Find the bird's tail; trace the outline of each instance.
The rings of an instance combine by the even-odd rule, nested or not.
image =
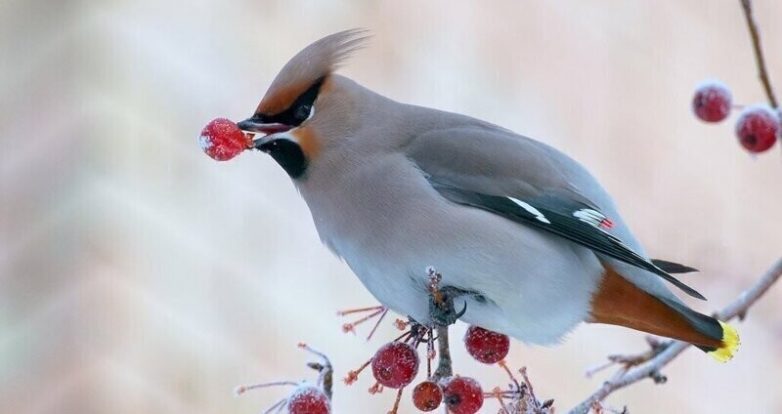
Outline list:
[[[685,318],[690,325],[698,332],[704,336],[714,340],[714,343],[692,343],[716,360],[723,363],[729,361],[737,351],[740,345],[740,338],[737,330],[732,326],[727,323],[706,315],[701,314],[681,304],[668,300],[662,299],[663,302]]]
[[[676,339],[691,343],[701,349],[720,362],[728,362],[739,348],[739,337],[735,328],[710,316],[699,313],[677,301],[649,293],[630,282],[609,266],[606,265],[603,279],[597,291],[593,294],[591,306],[591,322],[604,323],[623,326],[657,335]]]

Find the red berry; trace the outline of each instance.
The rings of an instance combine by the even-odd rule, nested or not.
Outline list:
[[[457,376],[444,380],[444,386],[443,388],[444,400],[451,414],[473,414],[478,412],[482,406],[483,402],[483,392],[479,383],[474,379],[467,377],[461,377]]]
[[[730,91],[722,84],[718,82],[709,82],[703,84],[697,88],[692,104],[694,112],[698,118],[706,122],[718,122],[724,120],[728,115],[730,111],[732,102],[732,97]]]
[[[771,148],[776,141],[779,134],[780,126],[779,116],[771,108],[764,106],[753,106],[745,109],[741,114],[736,125],[736,133],[742,146],[749,151],[755,153],[763,152]]]
[[[439,385],[431,381],[424,381],[416,386],[413,391],[412,396],[415,407],[422,411],[426,412],[434,410],[439,407],[443,399],[443,393]]]
[[[465,335],[464,340],[468,353],[478,361],[487,364],[493,364],[498,362],[506,357],[509,351],[510,343],[509,336],[492,331],[474,325],[469,327]]]
[[[416,376],[419,364],[419,360],[417,352],[411,345],[400,342],[391,342],[381,347],[374,356],[371,364],[374,377],[383,386],[396,389],[401,388],[409,384]]]
[[[295,390],[288,399],[287,405],[289,414],[330,414],[330,402],[328,398],[321,389],[311,385],[304,385]]]
[[[199,142],[204,152],[212,158],[219,161],[224,161],[233,158],[246,149],[250,147],[251,143],[251,139],[241,131],[235,123],[225,118],[217,118],[208,123],[203,129],[199,138]]]

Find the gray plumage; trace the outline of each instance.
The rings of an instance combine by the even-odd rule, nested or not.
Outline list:
[[[252,118],[239,124],[244,129],[263,133],[298,109],[310,112],[306,120],[257,139],[256,147],[270,153],[289,170],[290,164],[303,174],[293,180],[309,207],[321,239],[336,254],[343,258],[373,295],[390,309],[424,323],[429,322],[426,267],[432,265],[443,274],[443,284],[469,292],[457,299],[457,309],[466,301],[468,309],[462,320],[536,344],[553,344],[580,322],[590,319],[590,303],[608,264],[634,285],[674,306],[684,306],[658,275],[671,277],[650,262],[643,249],[624,222],[610,196],[583,166],[554,148],[489,123],[462,115],[395,102],[332,72],[335,62],[346,56],[340,45],[352,49],[360,46],[359,31],[334,34],[303,50],[284,67],[291,73],[279,75]],[[511,200],[507,207],[518,209],[519,221],[486,209],[453,202],[438,186]],[[614,242],[649,265],[657,274],[595,250],[591,240]],[[546,230],[545,222],[556,225],[535,207],[535,200],[563,213],[567,230],[583,235],[569,239]],[[315,102],[290,101],[316,82],[322,82]],[[609,230],[589,221],[602,215],[614,222]],[[576,214],[581,207],[587,217]]]

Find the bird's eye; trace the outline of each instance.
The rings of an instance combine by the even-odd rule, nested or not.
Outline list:
[[[311,111],[311,106],[309,105],[300,105],[296,110],[294,115],[296,119],[302,121],[306,120],[309,116]]]

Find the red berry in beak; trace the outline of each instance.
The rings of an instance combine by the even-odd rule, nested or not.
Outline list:
[[[722,84],[718,82],[709,82],[703,84],[697,88],[692,104],[693,110],[698,118],[706,122],[718,122],[724,120],[730,112],[732,103],[732,97],[730,91]]]
[[[736,125],[736,133],[742,146],[749,151],[753,153],[758,153],[766,151],[772,147],[778,138],[780,129],[780,120],[778,114],[773,110],[765,106],[753,106],[745,109],[740,116]]]
[[[199,138],[199,142],[204,152],[212,158],[218,161],[223,161],[232,159],[246,149],[251,147],[252,141],[250,137],[240,130],[234,122],[224,118],[217,118],[208,123],[203,129]]]

